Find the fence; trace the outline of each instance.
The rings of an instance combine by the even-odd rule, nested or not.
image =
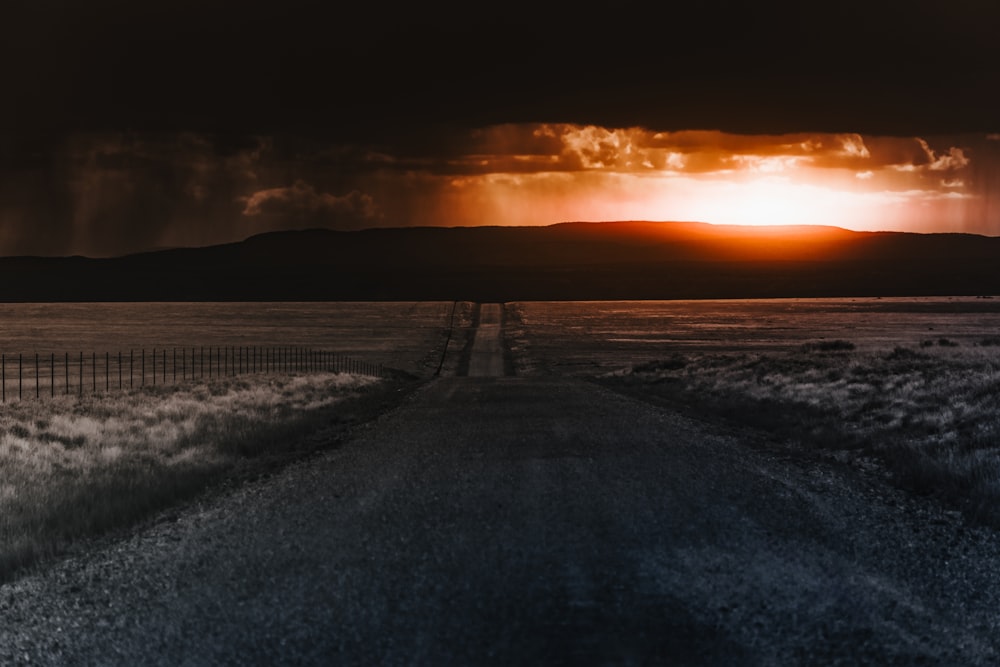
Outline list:
[[[327,351],[298,347],[217,346],[209,347],[143,349],[112,353],[47,354],[15,355],[0,354],[0,399],[4,403],[16,397],[19,401],[32,395],[37,399],[49,396],[119,391],[137,386],[175,384],[181,382],[259,374],[335,372],[378,377],[384,377],[384,366]],[[7,377],[16,369],[16,380]]]

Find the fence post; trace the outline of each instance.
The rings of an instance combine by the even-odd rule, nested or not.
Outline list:
[[[2,385],[2,402],[6,402],[6,385],[5,378],[6,380],[5,363],[5,352],[0,357],[0,385]]]
[[[54,398],[55,389],[54,380],[54,353],[50,353],[50,398]]]
[[[130,349],[130,389],[134,388],[134,350]]]
[[[82,398],[83,392],[83,383],[84,379],[83,374],[83,353],[81,350],[79,357],[79,394]]]
[[[144,386],[145,382],[145,356],[144,349],[143,347],[141,357],[142,357],[141,362],[141,386]]]
[[[36,399],[40,398],[39,381],[39,356],[37,352],[35,354],[35,359],[36,393]]]
[[[65,382],[65,394],[68,396],[70,392],[70,388],[68,362],[68,353],[66,351],[64,360]]]
[[[92,389],[94,394],[96,394],[96,350],[92,354]]]
[[[162,352],[162,360],[163,362],[161,372],[161,380],[163,384],[166,384],[167,359],[165,347]]]
[[[120,350],[118,352],[118,371],[119,387],[119,391],[121,391],[123,387],[122,378],[122,354]]]
[[[19,353],[18,358],[18,374],[19,378],[18,387],[18,401],[22,400],[23,392],[23,358],[22,353]]]
[[[110,391],[109,366],[109,352],[106,351],[105,365],[106,385],[106,393]]]

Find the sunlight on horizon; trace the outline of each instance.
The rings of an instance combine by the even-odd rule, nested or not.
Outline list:
[[[416,216],[427,225],[445,219],[456,225],[543,225],[569,221],[614,221],[618,220],[693,221],[731,225],[825,225],[858,231],[987,232],[998,226],[996,211],[990,204],[991,194],[978,188],[977,169],[989,168],[975,163],[993,154],[998,141],[989,137],[912,137],[864,137],[854,134],[805,134],[770,136],[746,136],[707,131],[652,133],[639,129],[613,129],[564,125],[522,125],[484,129],[475,139],[476,168],[441,177],[436,206]]]
[[[505,226],[544,225],[570,221],[609,221],[632,220],[665,221],[696,221],[722,225],[764,226],[769,225],[812,225],[831,226],[858,231],[947,231],[932,226],[949,215],[949,209],[967,205],[967,198],[941,197],[921,191],[893,192],[884,191],[860,192],[841,190],[832,185],[794,181],[785,177],[767,177],[742,181],[669,176],[619,175],[593,179],[594,183],[580,183],[564,176],[533,174],[507,178],[473,179],[462,187],[445,191],[439,205],[447,209],[441,213],[459,226],[494,224]]]

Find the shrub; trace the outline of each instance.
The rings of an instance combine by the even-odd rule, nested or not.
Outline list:
[[[898,346],[885,358],[890,361],[898,361],[924,359],[928,357],[906,347]]]
[[[850,351],[854,350],[856,346],[852,342],[839,339],[834,340],[814,342],[803,344],[801,348],[803,352],[829,352]]]
[[[633,366],[632,373],[655,373],[660,371],[679,370],[685,368],[688,364],[688,360],[682,355],[676,354],[666,359],[647,362]]]

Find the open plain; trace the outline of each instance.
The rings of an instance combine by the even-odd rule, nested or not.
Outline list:
[[[1000,539],[995,529],[973,522],[932,496],[916,496],[891,483],[882,470],[771,443],[769,432],[637,396],[594,378],[630,374],[639,366],[709,342],[716,352],[775,353],[829,338],[846,339],[876,355],[934,340],[933,353],[956,354],[942,337],[991,365],[996,347],[975,345],[997,334],[998,315],[986,301],[968,301],[964,312],[943,300],[879,311],[883,306],[808,303],[798,316],[792,303],[636,304],[603,321],[594,314],[607,304],[489,304],[459,311],[436,374],[427,363],[400,406],[374,417],[349,440],[256,481],[198,498],[123,535],[110,536],[0,588],[0,662],[7,664],[598,664],[786,665],[839,664],[991,665],[1000,660]],[[844,308],[860,308],[853,330],[844,330]]]

